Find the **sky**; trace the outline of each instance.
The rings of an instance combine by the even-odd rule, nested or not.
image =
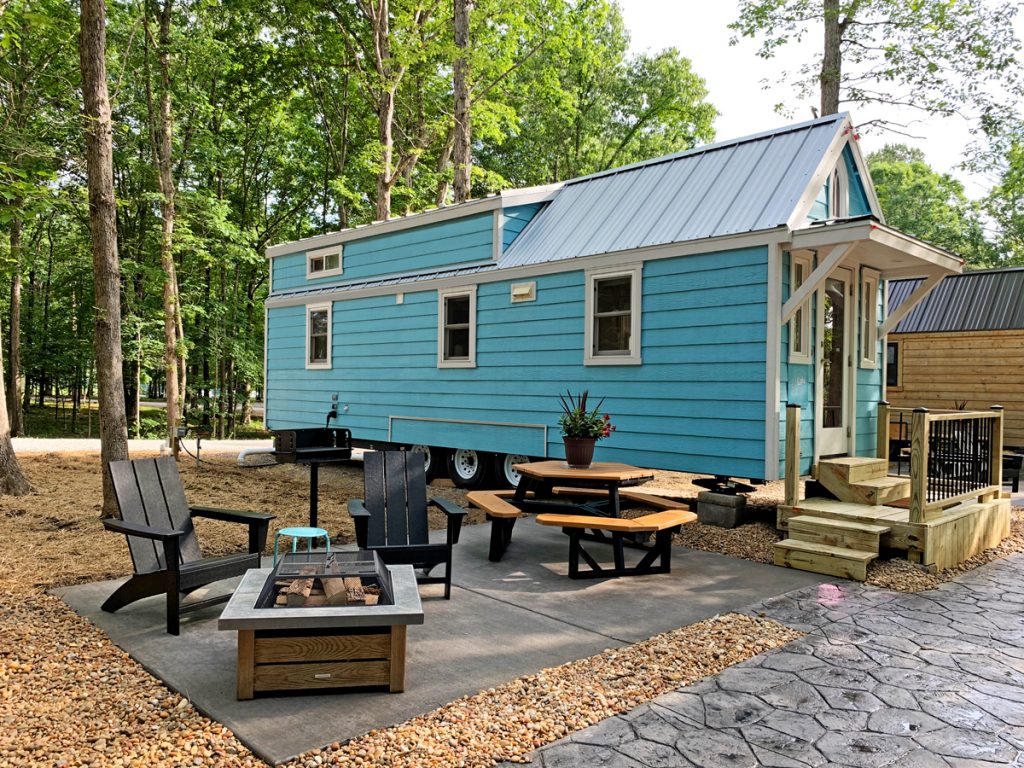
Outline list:
[[[773,59],[765,60],[756,56],[757,40],[743,39],[737,47],[728,45],[732,34],[726,25],[738,18],[738,3],[734,0],[705,0],[699,4],[690,0],[619,0],[634,52],[654,51],[673,46],[693,62],[694,71],[707,81],[710,101],[721,113],[715,123],[717,140],[730,139],[813,118],[811,107],[817,105],[817,98],[800,100],[795,89],[783,82],[783,72],[795,72],[803,63],[820,57],[820,35],[811,35],[802,44],[790,43],[782,48]],[[877,119],[916,120],[911,132],[923,138],[913,139],[876,129],[861,131],[861,147],[865,155],[889,143],[905,143],[922,149],[930,165],[937,170],[951,173],[964,183],[969,197],[981,197],[987,190],[987,182],[956,168],[971,137],[967,123],[959,118],[933,118],[904,114],[877,105],[850,111],[855,123]],[[784,102],[793,115],[788,117],[776,113],[775,104]],[[1018,31],[1024,30],[1024,17],[1018,17]],[[766,90],[762,82],[766,79],[774,84]]]

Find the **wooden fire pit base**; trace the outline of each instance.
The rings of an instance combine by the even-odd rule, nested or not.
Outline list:
[[[392,692],[403,692],[405,679],[406,625],[396,625],[355,629],[289,630],[242,630],[238,631],[237,696],[239,700],[252,699],[257,692],[301,690],[317,690],[352,687],[385,686]]]
[[[237,632],[237,699],[252,699],[257,694],[279,691],[323,691],[358,687],[385,686],[392,692],[404,691],[407,625],[423,623],[423,612],[412,565],[387,565],[392,591],[390,604],[284,607],[261,607],[273,583],[272,569],[248,570],[218,620],[218,629]]]

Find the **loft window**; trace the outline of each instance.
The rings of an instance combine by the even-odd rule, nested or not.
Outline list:
[[[629,270],[606,273],[587,273],[586,348],[585,363],[589,365],[614,364],[635,364],[640,362],[640,267]]]
[[[861,285],[861,353],[860,368],[877,368],[878,292],[878,274],[872,271],[864,270],[862,274]]]
[[[899,341],[891,341],[886,343],[886,386],[892,388],[900,388],[902,384],[900,369],[901,357],[901,346]]]
[[[307,252],[307,278],[317,278],[341,275],[343,271],[342,245]]]
[[[811,325],[810,297],[796,311],[790,321],[789,330],[789,362],[796,364],[811,364],[811,347],[810,343]],[[790,296],[805,282],[811,271],[811,259],[809,255],[791,255],[790,290]]]
[[[307,305],[306,316],[306,369],[331,369],[331,305],[327,304]]]
[[[476,321],[476,287],[468,289],[452,289],[439,292],[439,322],[438,367],[475,367]]]

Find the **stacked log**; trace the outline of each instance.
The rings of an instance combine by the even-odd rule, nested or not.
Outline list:
[[[310,607],[373,605],[378,604],[380,592],[379,586],[363,585],[361,577],[327,578],[307,577],[278,583],[279,592],[274,603],[275,607]]]

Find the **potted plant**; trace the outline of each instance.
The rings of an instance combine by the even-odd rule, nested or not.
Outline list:
[[[562,433],[567,464],[573,469],[587,469],[592,462],[595,444],[597,440],[610,436],[615,429],[608,414],[599,412],[604,401],[603,397],[591,411],[588,406],[588,390],[584,391],[578,395],[573,395],[569,390],[564,397],[559,395],[563,412],[558,421]]]

